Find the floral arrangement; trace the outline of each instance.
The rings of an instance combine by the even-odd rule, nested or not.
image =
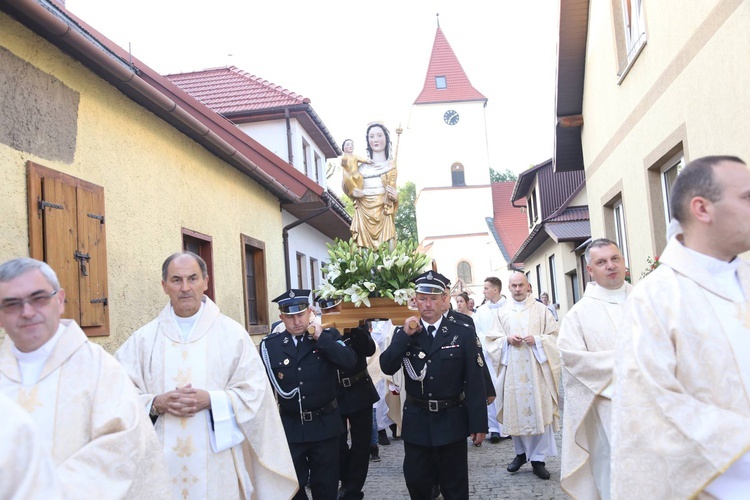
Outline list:
[[[660,264],[659,260],[659,256],[657,256],[652,260],[649,255],[647,258],[647,268],[641,273],[640,278],[641,280],[645,277],[658,267]]]
[[[370,308],[370,297],[387,297],[402,305],[406,304],[409,298],[415,295],[415,286],[411,281],[420,274],[429,261],[429,257],[423,253],[416,251],[417,244],[413,241],[399,242],[392,248],[385,242],[377,248],[359,248],[353,239],[346,241],[338,239],[332,244],[328,244],[329,263],[324,267],[325,278],[322,282],[320,289],[315,291],[323,298],[340,298],[347,302],[352,302],[358,307],[364,304]]]

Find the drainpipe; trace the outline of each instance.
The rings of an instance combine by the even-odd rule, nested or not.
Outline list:
[[[330,199],[325,199],[325,207],[304,218],[291,223],[283,228],[282,233],[285,265],[286,283],[286,288],[287,290],[291,289],[291,283],[289,253],[288,231],[317,217],[330,210],[331,210]]]
[[[288,107],[285,110],[285,119],[287,135],[288,159],[289,164],[293,166],[293,159],[292,138],[292,134],[290,120],[290,113]]]

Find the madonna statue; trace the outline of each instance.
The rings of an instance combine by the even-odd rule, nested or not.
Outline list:
[[[398,205],[398,195],[396,187],[397,170],[395,157],[391,157],[391,144],[388,129],[380,122],[373,122],[368,126],[366,135],[368,156],[371,162],[359,164],[358,172],[362,179],[362,187],[358,188],[351,184],[344,186],[346,194],[353,199],[355,211],[351,227],[352,236],[359,247],[376,248],[383,242],[388,242],[393,247],[396,241],[395,218]]]

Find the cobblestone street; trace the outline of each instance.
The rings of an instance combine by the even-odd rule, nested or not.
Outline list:
[[[511,440],[504,440],[496,445],[486,441],[479,449],[469,445],[467,439],[469,466],[469,479],[470,495],[472,499],[482,500],[531,498],[542,499],[563,499],[568,498],[563,492],[559,484],[560,474],[560,456],[547,458],[546,466],[551,475],[550,480],[541,480],[533,474],[530,463],[525,464],[516,474],[507,473],[506,468],[515,455]],[[381,462],[371,462],[364,490],[365,499],[377,499],[400,500],[409,498],[403,476],[402,468],[404,453],[403,440],[391,440],[391,445],[380,446]],[[556,432],[556,437],[559,455],[560,451],[560,432]]]

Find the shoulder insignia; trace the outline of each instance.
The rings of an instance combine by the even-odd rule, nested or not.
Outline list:
[[[448,331],[448,330],[447,326],[443,326],[442,325],[441,330],[443,333],[447,333]]]
[[[346,347],[346,343],[345,345],[344,341],[340,340],[337,340],[336,342],[341,345]]]
[[[477,364],[481,367],[483,367],[484,366],[484,362],[481,354],[477,354]]]
[[[264,340],[272,338],[279,335],[279,332],[272,332],[268,334],[261,340]]]

